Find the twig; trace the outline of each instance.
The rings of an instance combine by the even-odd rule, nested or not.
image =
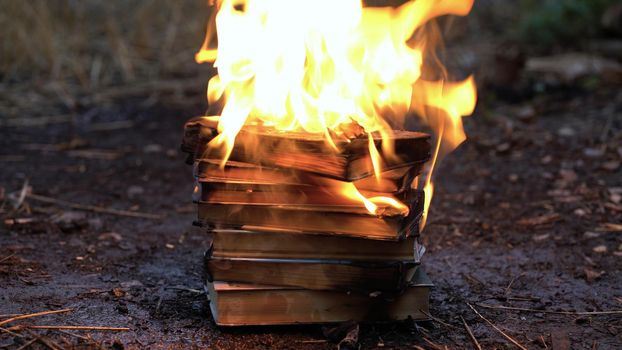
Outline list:
[[[546,350],[548,350],[548,347],[544,338],[541,334],[539,337],[545,349]]]
[[[76,334],[59,329],[58,328],[58,332],[80,339],[87,341],[91,341],[91,339],[87,338],[87,337]]]
[[[172,286],[167,288],[181,291],[186,291],[191,293],[200,294],[204,294],[205,292],[200,290],[187,287],[184,287]]]
[[[28,185],[30,180],[26,179],[25,180],[22,187],[23,188],[19,191],[19,195],[12,204],[14,209],[16,210],[20,208],[24,201],[28,193],[29,187]]]
[[[32,332],[28,331],[29,334],[34,337],[35,341],[37,341],[41,343],[47,347],[53,350],[63,350],[57,344],[50,340],[46,339],[42,336],[37,335]]]
[[[433,316],[427,312],[421,309],[419,311],[434,321],[443,325],[450,328],[454,329],[458,329],[458,327],[452,325],[445,322],[440,319]]]
[[[595,315],[607,315],[622,314],[622,310],[598,311],[562,311],[542,310],[526,308],[514,307],[505,306],[501,305],[497,305],[479,304],[478,302],[477,306],[490,309],[497,309],[504,310],[519,311],[539,313],[557,314],[564,315],[582,316]]]
[[[439,350],[447,350],[441,346],[440,345],[433,342],[427,338],[426,337],[422,337],[422,338],[428,345],[434,349]]]
[[[32,344],[38,340],[37,336],[24,344],[20,347],[15,350],[23,350],[27,348]]]
[[[20,338],[24,336],[22,335],[11,331],[11,330],[1,327],[0,328],[0,332],[4,332],[10,334],[14,336],[20,337]]]
[[[68,312],[73,311],[73,309],[66,309],[57,310],[26,314],[25,314],[17,316],[4,320],[0,321],[0,326],[15,321],[28,318],[42,316],[46,315],[53,314]]]
[[[310,344],[314,344],[325,343],[328,341],[324,339],[319,339],[317,340],[307,340],[299,341],[299,343]]]
[[[16,253],[13,253],[9,255],[1,259],[0,258],[0,263],[1,263],[7,260],[16,255]],[[0,315],[1,318],[4,315]]]
[[[71,115],[57,115],[53,116],[31,117],[25,117],[21,116],[18,118],[10,118],[5,120],[2,124],[8,127],[32,127],[45,126],[51,124],[65,123],[70,122],[72,118]]]
[[[39,329],[62,330],[81,330],[102,331],[129,331],[130,329],[126,327],[111,327],[89,326],[66,326],[58,325],[60,326],[52,325],[17,325],[10,328],[11,329],[22,329],[26,328],[31,329]]]
[[[43,337],[38,337],[37,340],[46,346],[53,350],[62,350],[62,348],[50,340]]]
[[[93,212],[114,215],[130,217],[159,220],[162,219],[162,215],[121,210],[114,209],[90,205],[86,205],[53,198],[45,196],[34,194],[28,194],[28,197],[41,202],[56,204],[62,206],[68,207],[79,210],[91,211]]]
[[[482,348],[481,346],[474,335],[471,329],[462,316],[460,316],[461,319],[465,329],[467,332],[470,338],[477,350],[482,350]]]
[[[502,335],[508,340],[516,346],[522,350],[527,350],[527,349],[511,337],[508,335],[495,325],[489,320],[480,314],[471,304],[467,303],[466,303],[476,314],[498,332]]]
[[[516,280],[524,275],[524,273],[520,273],[518,276],[514,276],[511,280],[506,288],[504,293],[505,295],[509,294],[510,291],[513,284]]]

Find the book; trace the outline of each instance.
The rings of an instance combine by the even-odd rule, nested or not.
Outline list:
[[[361,205],[336,205],[330,206],[307,204],[302,205],[296,204],[278,205],[264,204],[260,205],[248,204],[221,204],[198,201],[198,218],[197,225],[215,228],[236,228],[246,225],[302,232],[355,237],[375,240],[400,240],[406,237],[418,234],[419,221],[422,215],[423,197],[423,191],[412,191],[406,201],[409,210],[407,214],[389,207],[384,208],[386,212],[371,214]]]
[[[353,138],[337,138],[333,140],[336,150],[327,143],[325,135],[291,131],[283,132],[264,127],[246,126],[241,129],[236,138],[230,160],[308,172],[345,181],[352,181],[364,178],[374,174],[373,162],[369,152],[369,140],[367,134]],[[378,133],[372,133],[372,140],[380,156],[379,166],[383,172],[394,169],[423,163],[430,158],[429,135],[417,132],[394,130],[391,136],[392,149],[391,156],[387,156],[386,144]],[[217,117],[198,117],[186,122],[182,149],[195,159],[222,159],[223,155],[220,149],[208,147],[208,142],[218,135],[217,125],[218,121]]]
[[[377,291],[398,291],[404,288],[414,273],[417,265],[413,259],[402,261],[370,261],[311,259],[257,258],[237,257],[216,257],[208,253],[205,258],[205,266],[208,280],[212,280],[285,286],[290,286],[316,290],[341,290],[371,293]]]
[[[284,259],[314,259],[337,260],[366,261],[402,261],[413,260],[418,263],[424,248],[418,242],[416,237],[409,237],[401,241],[383,241],[337,236],[330,236],[315,234],[307,234],[288,231],[268,230],[260,231],[261,228],[246,226],[246,229],[215,229],[210,232],[212,237],[211,246],[212,257],[231,258],[241,257],[261,259],[279,258]]]
[[[372,322],[404,320],[410,318],[416,320],[427,320],[429,313],[429,300],[430,290],[433,285],[423,270],[419,266],[416,270],[406,288],[401,293],[382,293],[364,294],[330,290],[310,290],[290,287],[235,283],[220,281],[207,282],[205,287],[209,295],[211,312],[217,326],[274,325],[340,322],[351,320],[362,322]]]
[[[222,169],[220,165],[220,161],[212,159],[199,159],[194,162],[194,174],[199,183],[209,184],[210,188],[219,189],[232,189],[248,191],[261,191],[282,192],[311,190],[319,188],[338,188],[340,181],[320,176],[302,172],[298,172],[291,169],[281,169],[259,166],[242,162],[228,161]],[[351,182],[358,190],[372,192],[398,194],[410,189],[414,179],[421,173],[423,162],[413,165],[401,167],[381,173],[380,180],[375,177],[368,177]]]
[[[255,186],[248,188],[246,184],[228,183],[198,182],[194,192],[194,200],[200,203],[241,205],[266,205],[283,207],[292,206],[300,207],[304,206],[310,209],[314,208],[319,211],[339,211],[357,213],[369,213],[362,201],[339,192],[339,187],[332,188],[328,187],[298,186],[294,185],[288,186]],[[366,191],[358,191],[364,196],[368,198],[379,196],[400,203],[413,195],[411,189],[410,193],[403,193],[395,195],[388,193],[382,193]],[[377,203],[377,212],[387,216],[396,215],[404,212],[405,208],[393,207],[385,202]]]

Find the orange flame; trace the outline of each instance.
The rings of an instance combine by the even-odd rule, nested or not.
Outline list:
[[[203,46],[194,59],[198,62],[213,62],[219,73],[210,80],[207,94],[209,103],[223,105],[218,127],[219,134],[208,146],[224,149],[223,166],[231,153],[237,134],[244,125],[261,125],[285,131],[294,130],[324,135],[327,144],[336,149],[332,137],[340,134],[339,125],[357,122],[370,138],[369,147],[376,178],[380,178],[381,156],[372,139],[371,133],[378,132],[383,138],[383,157],[394,157],[391,141],[392,129],[400,120],[386,115],[385,111],[415,112],[435,130],[438,141],[424,187],[426,194],[424,224],[432,194],[432,173],[438,157],[457,147],[465,138],[461,118],[472,113],[475,106],[476,88],[472,77],[457,83],[422,80],[421,73],[426,47],[424,41],[411,43],[415,31],[431,19],[443,15],[468,15],[474,0],[413,0],[399,7],[363,7],[360,0],[289,0],[223,0],[218,2],[218,11],[215,17],[215,29],[210,25]],[[379,202],[398,208],[407,207],[392,198],[365,198],[353,185],[342,190],[345,196],[358,199],[371,213],[375,213]],[[217,30],[218,49],[209,47]]]

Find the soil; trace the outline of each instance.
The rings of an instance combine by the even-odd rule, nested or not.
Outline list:
[[[615,85],[548,89],[544,94],[510,92],[511,103],[486,97],[509,92],[485,88],[475,115],[464,119],[469,139],[440,166],[430,218],[422,238],[428,250],[421,263],[435,284],[430,307],[435,321],[419,323],[407,322],[360,326],[361,349],[446,348],[473,348],[462,318],[484,349],[516,347],[483,318],[528,349],[618,349],[622,347],[622,311],[622,289],[622,91]],[[182,99],[184,103],[135,99],[125,99],[72,110],[73,121],[36,126],[0,127],[0,215],[4,224],[0,224],[0,316],[68,308],[74,311],[8,324],[71,325],[129,327],[129,331],[74,331],[85,339],[54,330],[34,332],[64,348],[163,349],[334,349],[337,345],[325,339],[321,326],[219,328],[212,322],[201,278],[201,259],[208,242],[206,234],[191,224],[195,216],[191,198],[193,174],[179,149],[183,121],[206,110],[200,89]],[[57,200],[158,215],[162,219],[148,219],[86,211],[27,197],[16,210],[11,205],[18,201],[8,194],[18,192],[29,185],[33,193]],[[18,349],[26,340],[0,329],[0,348]],[[12,223],[10,219],[29,219],[26,223]]]
[[[406,348],[418,345],[427,349],[438,343],[454,349],[471,346],[460,317],[465,319],[484,348],[508,348],[512,346],[468,307],[468,302],[490,321],[528,348],[549,347],[567,339],[573,348],[613,349],[621,345],[622,318],[620,314],[589,315],[545,313],[549,311],[605,311],[622,309],[622,250],[620,197],[620,148],[622,137],[622,92],[606,88],[586,93],[549,95],[539,101],[531,101],[527,107],[500,103],[465,120],[470,139],[440,167],[431,216],[422,239],[429,249],[422,263],[436,285],[431,304],[433,316],[445,323],[362,325],[361,348]],[[183,121],[201,108],[176,110],[160,106],[140,110],[132,100],[87,112],[92,120],[89,126],[48,125],[44,128],[5,128],[1,143],[1,183],[6,193],[20,190],[26,180],[34,193],[71,202],[163,215],[161,221],[75,210],[26,198],[27,211],[12,211],[5,202],[3,218],[33,218],[35,222],[3,226],[0,232],[0,313],[5,314],[72,308],[74,312],[32,320],[37,324],[94,325],[131,328],[126,332],[88,332],[99,345],[132,348],[187,348],[193,346],[219,349],[292,348],[301,349],[335,348],[334,344],[324,341],[320,326],[217,328],[211,320],[201,282],[201,258],[208,241],[204,233],[191,225],[194,217],[191,201],[192,174],[178,149]],[[134,126],[108,131],[92,130],[92,123],[109,122],[132,119]],[[523,123],[512,115],[533,107],[538,112]],[[482,304],[534,309],[526,312],[484,308]],[[20,339],[2,334],[2,346],[19,347]],[[86,342],[51,330],[51,337],[64,337],[73,344]],[[72,138],[74,146],[63,143]]]

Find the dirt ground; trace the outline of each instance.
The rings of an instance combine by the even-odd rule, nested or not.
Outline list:
[[[596,313],[622,309],[622,252],[620,191],[622,184],[620,168],[622,129],[622,91],[605,88],[596,91],[552,94],[523,106],[498,103],[466,120],[470,139],[441,166],[430,221],[423,239],[429,249],[422,263],[435,283],[431,308],[438,322],[419,324],[364,325],[361,330],[362,348],[434,348],[434,343],[459,348],[471,346],[460,317],[462,316],[484,348],[512,348],[509,343],[468,307],[468,302],[495,325],[528,348],[562,348],[566,340],[574,348],[614,349],[622,345],[622,315]],[[220,349],[237,348],[335,348],[333,343],[325,343],[319,326],[219,329],[211,321],[200,277],[201,257],[208,241],[203,233],[190,225],[194,217],[190,200],[192,173],[178,150],[182,122],[198,110],[178,110],[157,106],[141,109],[131,100],[122,104],[86,112],[77,119],[90,118],[90,124],[63,124],[23,128],[3,128],[0,153],[0,180],[5,192],[19,191],[27,180],[35,194],[65,201],[160,215],[163,219],[146,219],[76,210],[26,197],[27,211],[12,212],[7,201],[3,209],[4,219],[33,218],[32,223],[5,225],[0,230],[0,314],[8,314],[72,308],[72,312],[27,321],[34,324],[130,327],[128,332],[87,332],[97,343],[118,348],[188,348],[192,346]],[[50,337],[62,345],[62,337],[72,344],[86,344],[90,342],[51,330]],[[2,333],[0,346],[18,348],[20,338]],[[530,309],[526,311],[494,309],[485,306],[504,306]],[[92,125],[121,125],[114,130],[100,130]],[[131,119],[133,126],[114,123]],[[75,134],[73,145],[62,143]],[[525,108],[536,110],[526,119]],[[549,312],[570,311],[566,315]]]
[[[17,349],[35,337],[27,332],[9,333],[5,329],[16,324],[128,327],[129,331],[88,331],[30,330],[41,339],[31,345],[35,348],[189,349],[334,349],[336,345],[326,340],[320,326],[219,328],[212,322],[201,278],[201,259],[209,241],[205,234],[191,224],[195,216],[191,201],[192,172],[179,149],[183,121],[204,111],[203,82],[192,84],[184,96],[118,98],[106,103],[85,104],[68,112],[71,118],[0,123],[0,321],[16,314],[71,308],[70,312],[29,319],[0,326],[0,348]],[[618,85],[558,86],[542,90],[542,86],[528,81],[519,91],[506,92],[493,84],[481,84],[480,101],[475,115],[464,119],[469,139],[440,166],[429,222],[422,237],[427,249],[422,264],[435,284],[430,305],[434,321],[419,323],[408,322],[361,326],[361,349],[457,349],[474,347],[465,328],[466,323],[484,349],[517,348],[501,332],[528,349],[622,349],[622,91]],[[460,62],[467,72],[475,64],[481,77],[492,74],[483,62],[473,63],[470,55],[463,55]],[[478,44],[469,46],[475,51],[493,53],[489,46]],[[67,206],[67,202],[95,206],[84,210]],[[20,199],[19,193],[29,187],[35,195]],[[102,208],[124,210],[115,214],[97,212]],[[159,218],[135,217],[143,212]]]

